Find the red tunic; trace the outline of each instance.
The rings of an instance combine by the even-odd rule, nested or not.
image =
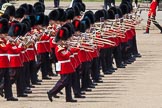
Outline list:
[[[127,31],[127,39],[130,40],[133,38],[133,34],[132,29],[131,29]]]
[[[79,60],[82,62],[80,63],[85,62],[89,59],[87,59],[86,53],[84,49],[80,49],[78,53]]]
[[[35,60],[35,56],[36,54],[35,50],[34,45],[30,45],[27,49],[27,53],[30,61],[31,61]]]
[[[91,52],[87,51],[86,50],[86,55],[88,59],[86,60],[90,61],[94,58],[92,57]]]
[[[115,47],[109,44],[104,44],[103,48],[102,46],[103,49],[108,48]],[[103,38],[109,40],[116,43],[115,37],[110,37],[106,38]]]
[[[107,38],[103,38],[109,40],[116,43],[117,39],[116,41],[116,37],[111,37],[107,36]],[[109,44],[104,44],[104,46],[102,48],[104,49],[113,47],[115,47]],[[115,32],[113,29],[111,29],[106,32],[105,33],[105,34]]]
[[[152,1],[150,5],[150,7],[148,15],[149,17],[152,16],[156,16],[156,9],[158,5],[158,3],[154,1]]]
[[[76,66],[76,61],[74,57],[74,55],[75,54],[71,53],[70,58],[71,63],[74,69],[78,68]]]
[[[53,43],[54,39],[54,37],[50,37],[50,48],[55,48],[57,46],[56,43]]]
[[[76,62],[76,69],[81,63],[80,59],[79,61],[78,53],[74,53],[74,55]]]
[[[76,63],[76,68],[81,64],[81,60],[80,62],[78,55],[79,48],[71,48],[71,50],[73,53]]]
[[[128,34],[129,36],[128,30],[124,33],[125,37],[126,38],[121,38],[121,40],[120,41],[124,43],[128,41]]]
[[[50,36],[45,35],[45,41],[44,45],[45,45],[46,52],[50,52],[51,51],[50,44]]]
[[[103,44],[98,41],[96,42],[97,44],[99,49],[105,46],[103,45],[105,44]],[[96,32],[96,38],[102,38],[101,37],[101,33],[100,32]],[[97,40],[98,39],[96,39],[96,40]]]
[[[25,49],[23,47],[22,50],[20,52],[20,56],[22,64],[24,63],[25,59],[24,60],[25,53]]]
[[[9,57],[9,62],[11,63],[9,63],[11,68],[20,67],[22,67],[23,66],[22,61],[20,57],[20,53],[22,49],[23,48],[18,48],[17,46],[10,43],[8,45],[7,43]]]
[[[75,61],[73,62],[76,63],[72,66],[75,66],[75,69],[79,66],[81,62],[80,61],[78,57],[78,53],[79,49],[75,48],[71,48],[70,50],[71,54],[73,54],[72,58],[73,56]]]
[[[61,47],[62,46],[57,45],[55,49],[55,52],[58,62],[61,63],[61,71],[58,73],[63,74],[69,74],[75,72],[75,70],[71,62],[70,61],[70,55],[71,55],[69,51],[65,48]]]
[[[98,57],[99,56],[99,52],[98,49],[94,49],[94,52],[91,52],[91,56],[94,58]]]
[[[8,47],[6,46],[1,46],[0,44],[0,68],[8,68],[9,66],[8,54],[7,53]]]
[[[39,54],[48,52],[47,51],[47,46],[46,46],[49,41],[49,39],[48,41],[46,35],[43,35],[40,40],[36,42],[37,47],[36,45],[37,53]],[[49,44],[49,46],[50,46],[50,45]]]
[[[24,62],[29,62],[30,61],[28,53],[28,50],[26,49],[23,51],[25,52],[24,55]]]

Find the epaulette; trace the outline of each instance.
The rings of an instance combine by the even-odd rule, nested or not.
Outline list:
[[[58,45],[58,49],[57,52],[64,50],[64,48],[62,46]]]

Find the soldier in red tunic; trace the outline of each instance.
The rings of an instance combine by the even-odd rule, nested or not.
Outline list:
[[[155,16],[156,18],[156,10],[159,3],[159,0],[152,0],[152,2],[151,2],[149,11],[148,15],[148,19],[147,23],[146,30],[144,33],[144,34],[148,34],[149,32],[151,21],[152,21],[155,26],[160,30],[160,33],[162,33],[162,29],[161,25],[158,25],[160,24],[156,21]]]
[[[18,99],[14,98],[12,93],[12,89],[10,80],[9,71],[9,65],[8,52],[7,54],[8,47],[6,45],[6,38],[5,40],[6,35],[5,35],[8,31],[8,20],[3,18],[1,18],[0,21],[0,32],[1,36],[4,36],[4,38],[0,38],[0,83],[4,77],[4,87],[2,88],[0,88],[0,95],[3,96],[3,90],[4,88],[5,97],[7,100],[8,101],[18,101]]]
[[[45,15],[42,13],[38,14],[36,16],[36,22],[35,29],[37,30],[38,34],[43,34],[39,37],[41,38],[36,42],[36,48],[38,56],[38,61],[40,64],[42,75],[42,79],[50,80],[51,79],[48,75],[50,63],[49,58],[50,45],[49,41],[50,37],[43,31],[41,30],[43,30],[43,26],[42,26],[45,20],[44,19]]]
[[[50,46],[51,50],[50,55],[50,61],[51,59],[50,64],[50,69],[51,67],[50,71],[49,76],[57,76],[57,72],[56,74],[53,73],[52,64],[54,64],[55,65],[57,61],[57,59],[55,53],[55,49],[57,45],[56,44],[54,40],[55,37],[58,30],[57,26],[58,26],[59,15],[59,11],[56,9],[54,10],[53,10],[49,13],[48,17],[49,15],[49,28],[48,26],[50,33]]]
[[[10,71],[10,75],[12,82],[12,83],[16,82],[17,92],[17,96],[20,97],[27,97],[27,94],[24,93],[25,89],[25,82],[24,75],[25,73],[23,71],[23,61],[21,59],[22,56],[21,51],[23,50],[22,45],[24,44],[20,44],[18,41],[18,36],[20,36],[22,32],[22,25],[20,23],[16,23],[12,25],[9,30],[8,33],[9,36],[12,36],[13,40],[14,41],[8,41],[7,43],[9,58]]]
[[[56,70],[60,72],[58,73],[62,76],[61,77],[54,87],[49,91],[47,92],[49,100],[52,102],[53,100],[52,101],[52,96],[54,96],[55,97],[60,91],[61,90],[65,87],[66,95],[66,102],[77,102],[76,100],[72,99],[71,88],[71,82],[72,84],[71,76],[74,71],[75,71],[73,66],[70,60],[70,56],[71,54],[68,50],[64,40],[67,40],[68,36],[68,32],[69,32],[67,28],[63,27],[58,31],[56,38],[55,37],[55,41],[57,42],[57,45],[55,51],[56,56],[58,61],[58,65],[56,67],[57,69]]]

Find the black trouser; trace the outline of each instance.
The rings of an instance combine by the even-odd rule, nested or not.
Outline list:
[[[107,69],[110,69],[112,66],[113,62],[112,49],[114,48],[106,48],[106,52],[105,57]]]
[[[53,47],[51,50],[51,58],[53,63],[56,63],[58,61],[56,56],[55,53],[55,49]]]
[[[26,74],[24,74],[25,76],[24,75],[25,81],[25,87],[29,87],[30,85],[30,72],[29,68],[30,70],[29,63],[30,62],[24,62],[23,72]]]
[[[126,59],[126,42],[122,42],[124,43],[121,43],[121,47],[122,57],[122,61],[125,61]]]
[[[99,69],[100,71],[99,66],[99,58],[97,57],[95,58],[93,58],[92,63],[92,68],[91,66],[92,74],[91,72],[92,78],[95,82],[96,81],[99,80],[99,76],[100,74]]]
[[[133,44],[132,48],[133,52],[132,51],[133,55],[135,55],[139,53],[138,51],[136,39],[136,35],[135,35],[132,40],[132,44]]]
[[[47,76],[49,71],[50,71],[50,64],[49,53],[46,52],[46,53],[39,54],[38,57],[38,62],[41,62],[40,66],[42,74],[42,78]]]
[[[50,58],[50,69],[49,74],[52,73],[53,75],[53,70],[52,65],[53,63],[56,68],[55,63],[58,61],[55,54],[55,49],[53,48],[51,49]],[[56,71],[56,70],[55,69],[55,71]]]
[[[12,83],[16,82],[14,83],[16,83],[17,95],[20,95],[24,93],[24,90],[25,86],[24,88],[25,82],[25,78],[24,77],[25,73],[23,72],[23,68],[21,67],[17,67],[19,68],[10,68],[10,73],[11,77],[14,77],[14,79],[12,79]]]
[[[91,77],[93,72],[92,71],[92,61],[88,61],[88,74],[87,79],[88,87],[93,84],[92,83]]]
[[[76,72],[72,73],[72,86],[74,94],[75,95],[80,94],[81,93],[80,82],[80,65],[77,69],[76,67]]]
[[[29,66],[30,74],[31,82],[32,84],[37,82],[37,70],[36,72],[37,68],[36,70],[36,64],[35,60],[33,60],[29,62]]]
[[[131,57],[132,53],[132,40],[127,41],[129,42],[125,42],[121,44],[122,48],[122,60],[125,61],[127,60]]]
[[[72,99],[71,89],[72,81],[71,75],[73,74],[64,74],[62,75],[61,76],[61,77],[55,85],[49,92],[49,94],[54,95],[56,95],[58,93],[65,87],[66,97],[67,101],[68,99]]]
[[[84,89],[88,88],[89,84],[89,76],[90,78],[89,71],[90,66],[89,62],[83,62],[81,66],[81,76],[82,74],[81,81],[82,87],[80,88]]]
[[[106,63],[105,56],[106,49],[101,49],[100,51],[100,55],[99,60],[100,58],[100,64],[102,67],[102,69],[103,73],[107,71],[107,67]]]
[[[54,5],[55,7],[59,7],[60,0],[54,0]]]
[[[5,95],[5,98],[8,98],[13,97],[12,89],[11,84],[9,73],[9,69],[7,68],[1,68],[0,71],[0,82],[4,77],[4,89],[5,93],[4,91]]]
[[[121,46],[119,45],[113,48],[113,55],[115,59],[116,65],[117,66],[121,65],[122,61],[122,59]]]
[[[149,15],[147,23],[146,32],[150,33],[149,32],[149,30],[151,22],[152,21],[155,26],[162,32],[162,28],[160,24],[159,26],[159,23],[156,21],[155,16],[152,16],[152,19]]]
[[[112,48],[107,48],[105,49],[101,49],[100,52],[100,59],[102,67],[102,71],[105,72],[110,68],[112,67],[113,60],[112,55]]]
[[[51,67],[50,62],[49,52],[46,52],[46,60],[45,58],[46,62],[47,72],[48,73],[51,71]],[[47,75],[48,75],[49,74],[47,74]]]
[[[133,51],[133,39],[130,39],[127,43],[129,44],[129,48],[127,50],[128,59],[132,57]]]

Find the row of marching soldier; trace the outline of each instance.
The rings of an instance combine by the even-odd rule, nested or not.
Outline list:
[[[52,102],[54,98],[59,98],[58,93],[62,93],[61,91],[65,86],[66,102],[78,102],[72,96],[72,90],[75,98],[85,98],[85,92],[90,91],[99,83],[103,83],[102,78],[104,75],[111,74],[118,68],[125,68],[127,64],[130,64],[136,60],[136,57],[141,57],[137,50],[136,39],[135,25],[139,24],[141,20],[140,19],[137,10],[133,11],[133,5],[129,2],[123,1],[119,7],[112,7],[108,10],[102,9],[98,10],[94,13],[91,11],[85,11],[86,5],[82,2],[77,2],[73,3],[72,7],[68,8],[65,10],[60,8],[52,10],[49,15],[45,15],[45,5],[40,2],[37,2],[33,5],[24,3],[17,9],[12,5],[7,3],[2,5],[1,12],[2,12],[0,20],[0,83],[0,95],[5,94],[6,101],[18,101],[18,99],[13,96],[12,89],[12,84],[16,83],[17,97],[28,97],[28,94],[32,92],[31,88],[36,87],[33,85],[41,85],[41,81],[44,80],[51,80],[51,76],[57,76],[58,72],[60,75],[60,79],[56,83],[54,87],[47,92],[48,99]],[[38,80],[38,73],[40,69],[42,79]],[[113,59],[115,59],[116,68],[113,67]],[[52,65],[56,65],[54,69]],[[103,76],[101,72],[103,72]]]

